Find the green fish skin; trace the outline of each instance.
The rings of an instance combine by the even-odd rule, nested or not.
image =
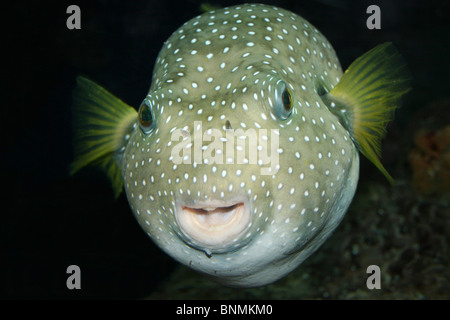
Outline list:
[[[318,249],[337,227],[352,201],[359,177],[359,151],[372,161],[389,180],[394,182],[380,162],[380,148],[386,125],[392,118],[401,98],[409,89],[409,78],[404,62],[391,43],[382,44],[360,57],[343,73],[334,49],[324,36],[305,19],[289,11],[263,4],[246,4],[205,13],[185,23],[164,44],[155,63],[150,90],[137,111],[90,80],[79,76],[74,94],[74,134],[75,156],[71,169],[72,174],[87,165],[99,165],[111,180],[116,197],[124,188],[133,213],[143,229],[159,247],[176,260],[228,286],[247,287],[266,285],[286,275]]]

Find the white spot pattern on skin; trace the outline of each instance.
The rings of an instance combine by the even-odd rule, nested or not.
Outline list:
[[[352,170],[357,151],[348,134],[318,96],[316,86],[318,78],[332,89],[343,74],[333,49],[323,35],[302,18],[290,12],[270,6],[252,4],[222,9],[201,15],[187,22],[167,40],[157,59],[151,87],[147,97],[152,103],[155,129],[146,135],[137,127],[131,134],[123,156],[123,177],[130,203],[142,227],[165,250],[187,265],[190,260],[195,269],[217,276],[246,260],[257,268],[259,264],[302,247],[307,239],[312,239],[325,223],[336,223],[333,215],[348,204],[339,202],[353,192],[346,186],[350,182],[356,187]],[[202,130],[217,129],[225,136],[226,120],[234,130],[268,130],[259,137],[268,145],[267,149],[259,148],[256,155],[265,150],[269,156],[270,143],[275,136],[269,130],[278,130],[279,148],[273,151],[279,155],[279,171],[272,175],[260,175],[262,162],[251,164],[248,149],[235,145],[232,160],[236,160],[237,153],[245,151],[246,163],[227,162],[225,146],[218,149],[209,157],[203,156],[200,162],[194,164],[194,154],[183,158],[187,163],[174,164],[170,152],[179,141],[169,141],[174,131],[183,129],[188,139],[194,136],[194,121],[202,121]],[[245,231],[222,248],[203,248],[186,236],[176,219],[178,202],[193,205],[210,201],[237,201],[234,199],[247,199],[251,212],[251,220]],[[274,110],[279,100],[275,95],[276,84],[281,79],[290,90],[293,103],[292,112],[288,119],[280,120]],[[214,156],[222,156],[222,163],[214,163]],[[209,259],[201,250],[210,252],[215,259]],[[212,144],[216,141],[203,141],[202,148]],[[268,249],[272,254],[264,253],[261,246]]]

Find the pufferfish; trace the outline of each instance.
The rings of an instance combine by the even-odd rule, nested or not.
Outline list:
[[[343,73],[334,49],[324,36],[310,23],[298,15],[284,9],[262,4],[245,4],[204,13],[183,24],[164,44],[156,60],[150,89],[137,111],[92,81],[79,76],[74,94],[74,135],[75,159],[71,168],[72,174],[87,165],[99,165],[111,180],[116,197],[124,188],[132,211],[141,227],[160,248],[176,260],[229,286],[250,287],[266,285],[288,274],[319,248],[340,223],[354,196],[359,174],[359,151],[365,156],[393,183],[391,177],[380,162],[380,146],[385,129],[402,97],[409,89],[409,77],[403,60],[391,43],[381,44],[360,57]]]

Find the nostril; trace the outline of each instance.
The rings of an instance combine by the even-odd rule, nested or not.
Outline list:
[[[182,129],[181,132],[184,138],[185,137],[189,137],[190,136],[190,132],[188,130]]]

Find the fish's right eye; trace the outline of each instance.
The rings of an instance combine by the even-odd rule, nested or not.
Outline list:
[[[140,127],[143,132],[143,133],[147,134],[151,131],[153,122],[153,117],[151,109],[150,103],[148,100],[144,100],[140,106],[138,114],[139,114],[139,123]]]

